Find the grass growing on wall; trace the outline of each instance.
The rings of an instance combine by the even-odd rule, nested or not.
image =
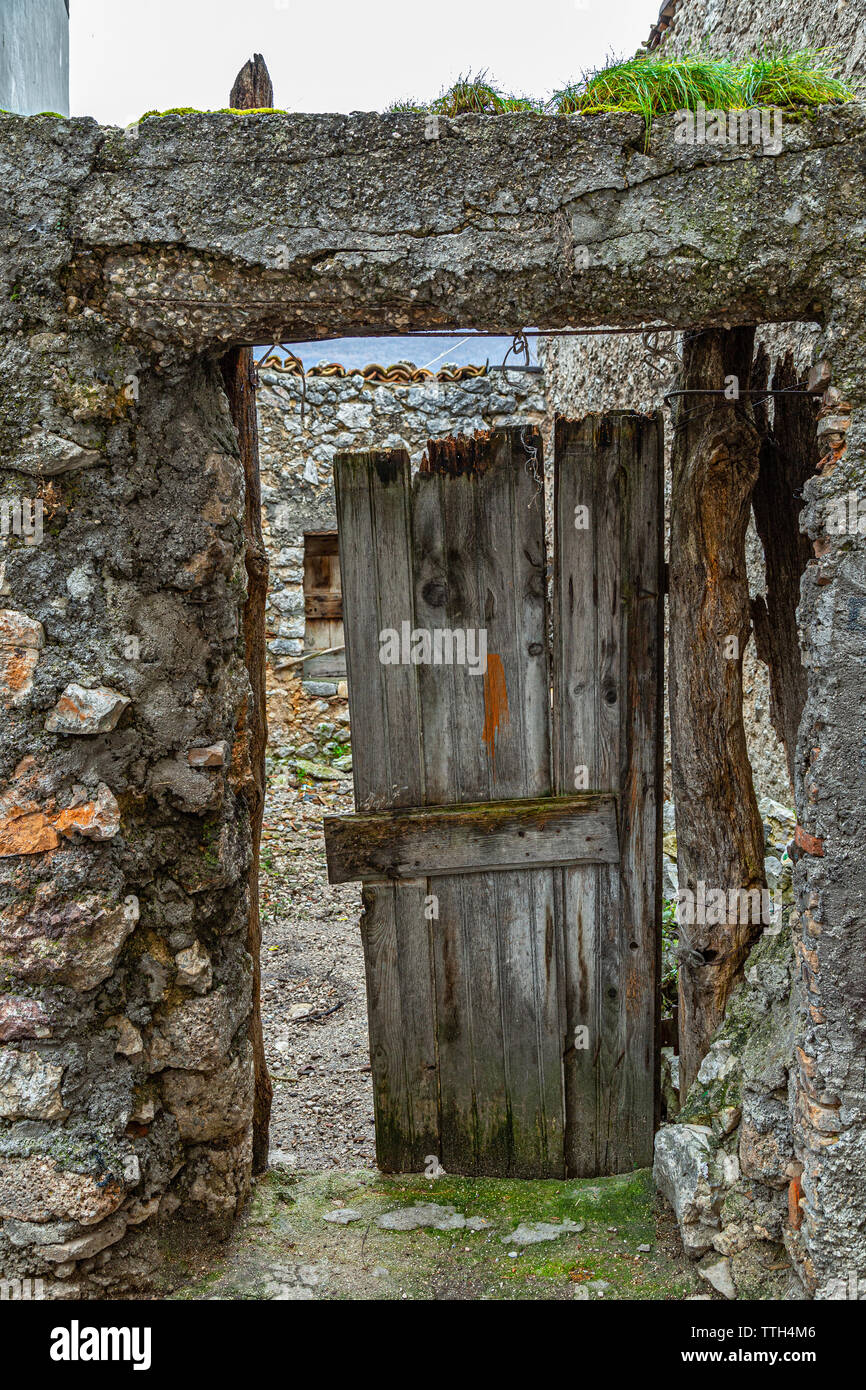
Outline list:
[[[743,63],[696,53],[673,58],[644,55],[611,65],[554,94],[551,107],[560,114],[604,112],[635,112],[643,115],[649,130],[654,117],[682,110],[696,110],[701,102],[709,109],[734,110],[769,105],[791,111],[816,107],[821,104],[854,100],[855,90],[835,75],[834,61],[826,49],[764,51]]]
[[[633,112],[642,114],[649,125],[654,116],[686,109],[695,110],[701,101],[709,108],[728,109],[741,105],[741,85],[738,79],[738,71],[730,61],[694,56],[674,59],[658,58],[642,55],[607,67],[555,93],[551,105],[560,114],[615,112]]]
[[[743,105],[749,107],[757,105],[786,107],[807,106],[853,100],[858,92],[836,76],[836,64],[829,50],[823,49],[796,51],[766,52],[753,59],[743,70]]]
[[[642,114],[649,133],[654,117],[683,110],[696,110],[701,102],[710,110],[734,110],[770,105],[794,112],[811,109],[821,104],[852,101],[857,95],[855,89],[836,75],[837,61],[829,49],[765,50],[744,62],[697,53],[674,57],[645,54],[612,63],[560,89],[547,101],[505,94],[484,71],[462,75],[432,103],[397,102],[388,107],[389,112],[455,116],[466,113],[498,115],[524,111],[562,115],[614,112]]]
[[[469,113],[498,115],[526,111],[542,114],[548,109],[544,101],[522,96],[508,95],[501,91],[484,70],[474,75],[470,73],[459,76],[456,82],[430,103],[424,104],[410,100],[393,102],[387,109],[388,114],[434,114],[446,116],[455,116]]]

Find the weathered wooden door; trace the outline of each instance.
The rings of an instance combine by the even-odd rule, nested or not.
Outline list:
[[[619,414],[557,424],[555,459],[555,557],[551,627],[540,438],[521,428],[432,443],[415,479],[402,450],[341,455],[335,465],[357,814],[325,821],[331,881],[363,880],[365,957],[379,1166],[388,1171],[419,1171],[435,1156],[448,1172],[520,1176],[579,1176],[632,1170],[651,1161],[657,1095],[661,732],[662,444],[658,418]]]

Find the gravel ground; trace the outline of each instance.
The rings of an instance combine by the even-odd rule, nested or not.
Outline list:
[[[270,1135],[274,1162],[304,1169],[355,1169],[375,1166],[373,1100],[369,1060],[363,956],[359,930],[360,884],[331,887],[327,880],[322,821],[324,814],[352,812],[354,808],[350,775],[333,782],[296,786],[291,762],[277,753],[268,757],[268,787],[262,839],[260,886],[263,933],[262,964],[262,1003],[265,1050],[274,1090]]]

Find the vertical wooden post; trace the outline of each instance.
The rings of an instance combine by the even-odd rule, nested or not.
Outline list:
[[[760,470],[752,500],[756,528],[764,550],[766,573],[766,599],[760,596],[751,603],[758,657],[769,667],[771,723],[784,746],[792,789],[795,784],[797,738],[807,691],[807,678],[800,654],[796,614],[800,593],[800,580],[813,553],[809,537],[800,531],[801,490],[806,479],[815,473],[819,457],[814,401],[803,395],[775,396],[772,435],[767,428],[760,456]],[[800,386],[790,351],[776,367],[772,383],[774,390],[792,390]],[[763,351],[754,364],[761,381],[766,379],[769,363]],[[762,407],[760,423],[767,425],[767,409]]]
[[[250,902],[247,943],[253,964],[253,1007],[249,1034],[254,1056],[253,1172],[265,1172],[268,1158],[268,1137],[272,1089],[265,1058],[261,1016],[261,932],[258,883],[261,833],[265,798],[265,754],[267,735],[265,676],[265,615],[268,581],[268,561],[261,528],[261,492],[259,471],[255,369],[251,348],[232,349],[222,360],[222,373],[233,421],[236,427],[245,483],[244,531],[245,539],[245,563],[248,587],[243,616],[245,655],[251,690],[240,735],[246,737],[250,769],[248,786],[253,858],[250,882]],[[235,110],[273,106],[273,89],[263,58],[258,54],[240,70],[228,101]]]
[[[763,833],[748,758],[742,708],[742,656],[751,632],[745,541],[752,491],[758,476],[759,438],[745,394],[737,400],[710,393],[733,389],[733,377],[743,393],[750,385],[755,330],[743,328],[696,333],[685,337],[682,387],[693,394],[680,396],[673,447],[670,576],[670,713],[679,888],[693,892],[697,915],[709,919],[680,925],[680,1065],[683,1096],[691,1085],[749,951],[761,930],[753,898],[743,899],[738,891],[764,888]],[[700,884],[708,892],[738,890],[735,912],[725,907],[725,921],[717,922],[718,899],[711,910],[702,910]]]

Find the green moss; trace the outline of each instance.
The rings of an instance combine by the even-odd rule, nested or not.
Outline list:
[[[328,1300],[377,1299],[572,1300],[578,1285],[604,1280],[606,1299],[678,1299],[696,1290],[697,1280],[690,1260],[665,1255],[656,1228],[659,1212],[648,1171],[589,1181],[528,1181],[444,1176],[432,1182],[419,1175],[387,1176],[372,1170],[309,1174],[277,1169],[257,1184],[247,1214],[215,1276],[213,1269],[202,1277],[199,1266],[173,1297],[253,1300],[274,1297],[273,1282],[296,1281],[300,1270],[320,1270],[323,1284],[311,1296]],[[482,1231],[422,1229],[406,1232],[377,1227],[375,1217],[397,1207],[430,1202],[451,1206],[467,1216],[483,1216],[491,1225]],[[564,1220],[582,1223],[584,1228],[520,1250],[515,1257],[506,1237],[522,1222],[544,1221],[559,1224]],[[343,1228],[321,1220],[339,1202],[360,1212],[360,1219]]]
[[[185,116],[223,114],[230,114],[240,116],[249,116],[265,114],[276,114],[285,115],[289,113],[285,110],[278,108],[251,108],[247,109],[231,108],[201,109],[186,107],[176,107],[163,110],[152,109],[146,112],[138,119],[138,123],[150,118],[162,118],[170,116]]]

